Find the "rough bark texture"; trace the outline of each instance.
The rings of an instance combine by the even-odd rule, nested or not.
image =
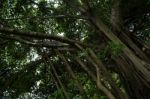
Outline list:
[[[122,23],[119,23],[123,21],[121,17],[122,12],[121,11],[121,7],[118,5],[121,5],[121,1],[120,3],[116,0],[114,0],[114,2],[112,8],[112,12],[111,19],[113,30],[114,32],[121,33],[119,36],[120,40],[124,42],[127,45],[133,50],[135,55],[132,56],[130,51],[128,51],[115,60],[118,65],[118,71],[122,80],[124,83],[126,89],[131,99],[149,99],[150,95],[150,82],[149,77],[144,78],[143,76],[142,78],[142,70],[140,73],[140,69],[144,68],[143,69],[143,73],[145,72],[149,73],[147,74],[148,76],[150,71],[146,68],[145,68],[143,64],[138,65],[142,67],[139,68],[135,66],[137,64],[134,64],[130,61],[133,59],[135,59],[134,63],[140,64],[136,62],[140,61],[142,64],[142,61],[143,59],[145,61],[147,65],[150,63],[150,58],[139,48],[138,47],[132,40],[126,31],[124,32],[123,33],[123,28],[124,28]],[[136,55],[140,58],[135,58],[135,56]],[[119,18],[119,22],[118,20]],[[128,57],[130,58],[127,58]]]

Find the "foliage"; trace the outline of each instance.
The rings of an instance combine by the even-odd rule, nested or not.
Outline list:
[[[150,66],[144,55],[149,59],[150,31],[149,32],[150,15],[149,8],[150,2],[146,0],[121,0],[120,9],[120,11],[123,30],[115,29],[110,21],[112,16],[113,3],[116,0],[41,0],[1,0],[0,3],[0,73],[0,98],[8,97],[13,99],[18,98],[33,99],[31,98],[60,99],[65,99],[69,96],[69,99],[106,99],[110,98],[108,93],[111,95],[120,99],[121,96],[126,99],[123,95],[128,93],[127,97],[132,97],[130,87],[133,91],[133,82],[137,84],[144,82],[144,85],[140,88],[146,88],[149,83],[148,81],[144,81],[145,79],[142,73],[137,69],[135,63],[136,59],[133,61],[125,52],[128,48],[130,53],[142,61],[143,67]],[[137,88],[137,92],[133,92],[133,95],[138,97],[138,93],[142,90]],[[134,75],[131,75],[132,80],[127,78],[132,70]],[[106,65],[117,65],[112,69]],[[99,83],[103,83],[101,87],[99,87]],[[148,94],[149,90],[144,91]],[[125,39],[128,37],[129,42]],[[119,58],[120,60],[123,63],[119,63]],[[100,80],[96,79],[100,76]],[[120,92],[124,92],[121,94],[117,94]],[[136,82],[133,80],[140,80]],[[130,67],[126,66],[127,63]],[[144,71],[145,69],[139,69]],[[82,88],[85,91],[81,91]]]
[[[116,42],[109,42],[107,46],[100,52],[98,56],[103,60],[107,60],[105,59],[110,58],[110,54],[112,58],[116,58],[118,55],[122,53],[123,45],[115,43]]]

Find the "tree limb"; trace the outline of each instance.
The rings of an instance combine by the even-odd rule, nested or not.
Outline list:
[[[74,43],[78,43],[80,45],[85,46],[85,44],[84,44],[79,41],[72,40],[67,38],[59,37],[61,36],[56,36],[48,34],[41,33],[37,32],[26,32],[14,29],[6,28],[0,28],[0,33],[3,34],[10,34],[8,35],[12,34],[24,37],[31,37],[39,39],[45,39],[54,40],[69,44],[74,45]]]

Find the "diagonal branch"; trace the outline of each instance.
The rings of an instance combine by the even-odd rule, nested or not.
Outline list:
[[[76,59],[76,60],[85,71],[90,75],[92,79],[96,82],[97,88],[103,92],[105,93],[103,94],[106,94],[109,99],[115,99],[115,98],[111,92],[103,85],[99,79],[100,78],[97,79],[95,76],[90,70],[80,59]],[[99,73],[99,72],[100,71],[96,72]],[[99,76],[97,75],[98,78]]]
[[[141,63],[141,59],[134,54],[120,39],[109,29],[97,15],[94,16],[96,17],[91,18],[93,23],[95,24],[95,27],[96,25],[98,29],[103,32],[106,37],[107,37],[112,41],[118,44],[120,44],[124,46],[123,50],[122,48],[123,53],[125,53],[125,54],[132,62],[137,70],[138,70],[143,74],[143,78],[147,79],[149,83],[150,81],[150,70],[149,72],[146,68],[145,69],[143,65],[145,64]]]
[[[57,90],[59,90],[64,86],[59,85],[60,83],[61,82],[57,82],[57,78],[55,74],[51,73],[55,71],[52,70],[55,68],[51,69],[50,67],[50,75],[54,83],[56,84]],[[60,92],[62,99],[66,98],[64,97],[66,96],[64,96],[62,91],[60,91]],[[47,67],[49,65],[46,61],[45,59],[44,61]],[[46,57],[48,57],[47,54]],[[53,65],[52,63],[51,65]],[[63,88],[63,90],[64,90],[64,89]]]
[[[122,15],[120,14],[122,14],[121,9],[121,2],[122,4],[121,0],[113,0],[113,3],[111,13],[111,23],[113,28],[114,34],[115,32],[118,36],[119,33],[119,38],[125,43],[131,47],[138,56],[142,59],[147,60],[145,61],[150,62],[148,57],[145,54],[133,41],[130,36],[131,36],[131,34],[127,32],[122,31],[124,30]]]
[[[104,65],[101,60],[99,60],[95,53],[91,50],[93,49],[88,49],[88,53],[86,55],[87,60],[88,58],[88,62],[89,60],[96,69],[97,77],[97,86],[100,86],[101,85],[100,81],[100,77],[102,77],[107,81],[108,81],[112,88],[111,87],[112,94],[113,92],[116,96],[117,97],[120,99],[124,99],[126,97],[123,97],[124,95],[118,87],[117,87],[115,83],[111,77],[110,73],[109,73]],[[80,50],[84,51],[84,50],[80,45],[76,44],[76,45]]]
[[[60,79],[58,74],[55,68],[48,57],[48,56],[45,57],[48,59],[48,63],[49,63],[52,69],[52,71],[53,71],[55,76],[58,81],[58,82],[60,85],[63,91],[66,98],[66,99],[70,99],[68,94],[61,80]],[[45,62],[46,64],[46,59]]]
[[[72,69],[71,68],[71,67],[63,55],[64,54],[61,54],[58,50],[54,51],[56,52],[64,63],[66,67],[67,70],[75,81],[77,85],[77,86],[79,89],[82,94],[84,92],[83,87],[79,82],[76,77]]]

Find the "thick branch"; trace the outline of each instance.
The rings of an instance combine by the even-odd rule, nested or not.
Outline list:
[[[64,47],[68,47],[68,45],[64,44],[65,45],[61,44],[52,44],[51,42],[47,43],[43,42],[34,42],[28,41],[17,36],[13,36],[15,35],[11,36],[6,35],[4,36],[5,35],[0,35],[0,39],[1,38],[9,40],[7,39],[12,40],[14,40],[24,44],[26,44],[30,46],[40,47],[44,47],[55,48]]]
[[[130,37],[129,33],[123,31],[125,27],[123,26],[123,22],[121,8],[121,0],[113,0],[113,3],[111,13],[111,22],[113,29],[114,33],[118,35],[119,35],[119,37],[122,41],[128,45],[134,50],[135,54],[136,54],[142,59],[147,60],[145,61],[150,62],[149,59],[141,49],[139,48],[138,47],[132,40]]]
[[[112,41],[118,44],[120,44],[124,46],[123,50],[122,48],[123,54],[124,52],[127,56],[133,63],[136,69],[140,71],[143,75],[143,77],[147,79],[149,83],[150,81],[150,71],[149,71],[145,68],[144,68],[143,64],[140,59],[136,56],[134,54],[120,39],[116,36],[114,34],[102,21],[96,14],[95,17],[91,18],[93,23],[97,26],[98,29],[104,33],[104,35],[105,35]]]
[[[72,40],[67,38],[59,37],[61,36],[56,36],[48,34],[41,33],[37,32],[26,32],[14,29],[6,28],[0,28],[0,31],[3,35],[5,33],[6,34],[10,34],[8,35],[12,34],[24,37],[24,36],[29,37],[31,37],[39,39],[45,39],[54,40],[69,44],[74,45],[74,43],[77,43],[84,46],[86,45],[78,41]]]
[[[48,16],[37,16],[23,17],[17,17],[11,18],[1,19],[4,20],[15,20],[22,19],[20,20],[33,19],[56,19],[60,18],[58,19],[63,18],[76,19],[82,19],[86,20],[89,18],[78,15],[50,15]]]

